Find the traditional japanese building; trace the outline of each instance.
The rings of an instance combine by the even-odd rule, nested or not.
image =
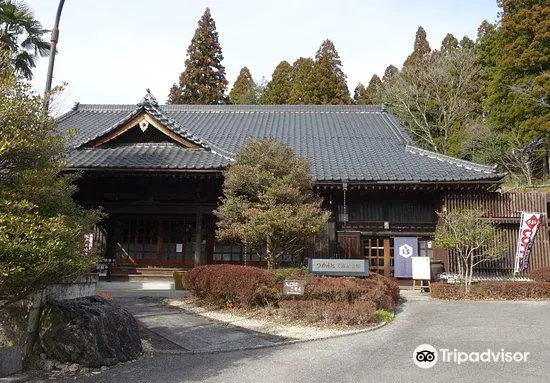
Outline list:
[[[108,216],[103,224],[107,237],[106,255],[121,264],[180,267],[223,262],[262,263],[262,256],[240,245],[218,243],[215,238],[215,218],[213,214],[222,192],[223,173],[248,138],[274,138],[291,147],[297,156],[309,158],[317,191],[333,214],[325,236],[319,237],[308,256],[325,257],[367,258],[373,271],[391,275],[394,271],[394,238],[413,238],[419,255],[435,256],[431,244],[437,222],[437,213],[449,192],[481,193],[497,189],[503,176],[496,168],[477,164],[421,149],[416,146],[400,124],[383,106],[242,105],[159,105],[149,93],[138,105],[78,105],[59,119],[59,129],[74,132],[66,171],[82,171],[76,198],[85,206],[101,206]]]

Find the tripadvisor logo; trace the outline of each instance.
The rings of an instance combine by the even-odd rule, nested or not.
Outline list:
[[[465,352],[454,349],[453,350],[442,348],[438,350],[433,346],[428,344],[423,344],[415,348],[413,355],[413,360],[416,365],[421,368],[426,369],[433,367],[439,360],[446,363],[455,363],[459,365],[463,363],[468,363],[491,362],[500,363],[527,362],[530,352],[512,352],[502,349],[498,351],[494,351],[490,349],[480,352]]]

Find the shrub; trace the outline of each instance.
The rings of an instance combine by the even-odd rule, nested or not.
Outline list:
[[[280,308],[280,313],[287,318],[296,321],[308,323],[332,325],[362,325],[374,322],[373,315],[375,311],[375,304],[370,301],[357,301],[351,304],[343,301],[296,300],[288,300],[279,302]]]
[[[440,299],[455,299],[496,300],[510,300],[533,299],[550,299],[550,282],[482,282],[471,285],[470,293],[466,294],[460,285],[440,283],[431,283],[431,296]]]
[[[539,280],[550,282],[550,267],[546,267],[542,268],[539,268],[535,270],[530,272],[528,275],[529,277],[534,279]]]
[[[186,276],[186,280],[187,288],[193,292],[196,296],[208,302],[222,306],[226,306],[230,303],[237,307],[253,306],[257,305],[261,306],[277,302],[278,298],[278,292],[276,288],[275,278],[273,274],[267,271],[254,267],[224,264],[203,266],[190,270]]]
[[[377,274],[373,274],[366,278],[351,278],[311,276],[307,278],[307,283],[303,299],[308,300],[318,300],[332,302],[347,302],[350,304],[356,301],[371,301],[375,303],[377,309],[393,310],[397,304],[399,297],[399,285],[393,280]]]
[[[187,271],[175,271],[173,274],[175,291],[176,290],[185,290],[187,286],[186,285],[186,275]]]
[[[295,267],[284,268],[274,269],[270,270],[275,276],[277,283],[282,284],[285,279],[302,278],[305,276],[309,275],[309,271],[307,269]]]
[[[389,312],[385,310],[376,310],[373,315],[374,319],[378,322],[384,322],[389,323],[393,321],[393,315]]]

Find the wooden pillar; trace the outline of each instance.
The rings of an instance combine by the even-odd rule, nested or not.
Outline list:
[[[390,238],[386,238],[383,240],[384,252],[384,276],[389,277],[391,277],[391,267]]]
[[[203,216],[201,207],[197,209],[196,220],[196,235],[195,246],[194,263],[195,267],[196,267],[200,266],[202,262],[201,258],[202,236]]]

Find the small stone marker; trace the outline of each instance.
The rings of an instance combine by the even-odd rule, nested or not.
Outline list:
[[[301,280],[291,279],[285,279],[283,283],[283,293],[286,295],[304,295],[305,287],[305,281]]]

